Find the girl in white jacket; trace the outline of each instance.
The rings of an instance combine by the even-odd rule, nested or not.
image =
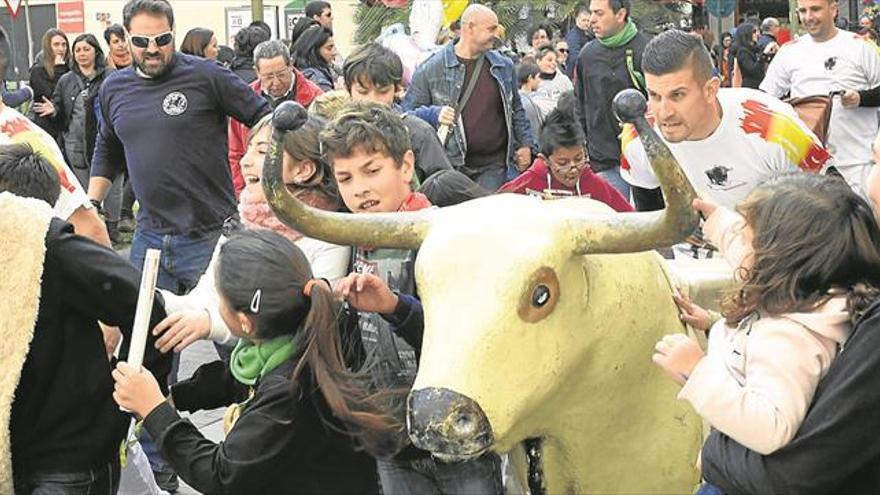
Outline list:
[[[249,229],[260,228],[276,231],[296,244],[306,256],[316,278],[322,278],[333,284],[346,275],[350,257],[350,248],[306,237],[280,222],[270,208],[264,195],[261,182],[263,163],[272,137],[271,113],[257,123],[250,132],[247,150],[241,161],[245,187],[240,196],[239,213],[243,226]],[[178,352],[199,339],[208,339],[231,350],[237,341],[219,314],[219,298],[215,286],[214,272],[220,248],[226,241],[226,236],[221,236],[209,266],[194,289],[182,297],[166,291],[162,291],[168,316],[153,329],[154,334],[161,335],[155,345],[163,352],[173,351]],[[321,157],[318,135],[326,122],[320,118],[311,116],[304,126],[285,134],[283,168],[284,179],[292,193],[311,206],[332,211],[338,210],[341,204],[330,167]],[[224,354],[222,347],[218,347],[218,353]]]
[[[752,450],[767,455],[791,442],[806,414],[816,388],[849,335],[854,321],[877,295],[880,287],[880,232],[869,205],[843,181],[836,178],[804,174],[778,176],[755,189],[734,213],[706,200],[695,200],[694,206],[706,219],[704,234],[735,268],[739,285],[722,304],[724,317],[710,327],[708,352],[705,356],[697,343],[682,334],[666,335],[656,346],[652,360],[683,386],[678,396],[690,402],[696,411],[713,427]],[[703,310],[678,297],[685,321],[708,330],[710,323]]]

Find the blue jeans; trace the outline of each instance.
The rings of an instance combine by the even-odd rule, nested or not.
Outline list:
[[[158,249],[162,251],[157,282],[158,287],[172,292],[176,294],[184,294],[194,288],[201,276],[206,270],[220,235],[219,231],[194,236],[171,234],[163,234],[147,231],[137,228],[133,237],[130,254],[130,261],[138,270],[142,270],[146,250],[151,248]]]
[[[630,193],[630,186],[621,176],[619,167],[615,166],[615,167],[596,173],[608,182],[623,195],[626,200],[631,202]]]
[[[58,473],[44,472],[27,472],[14,475],[14,490],[16,495],[114,495],[118,491],[120,475],[120,469],[118,457],[102,468],[77,472],[62,472]]]
[[[502,166],[503,167],[487,167],[483,169],[477,174],[471,178],[482,187],[491,193],[493,193],[499,189],[506,181],[507,177],[507,168]]]
[[[431,456],[408,461],[380,460],[376,461],[384,495],[439,495],[443,494],[494,495],[502,495],[503,491],[500,459],[495,453],[488,453],[476,459],[459,463],[444,463]]]
[[[711,484],[704,482],[698,489],[694,495],[724,495],[724,492],[717,487]]]
[[[142,270],[146,252],[150,248],[162,250],[157,283],[157,287],[179,294],[183,294],[194,288],[201,276],[207,268],[220,235],[219,231],[195,236],[154,233],[137,228],[133,237],[130,254],[130,260],[138,269]],[[140,439],[141,445],[154,471],[171,471],[170,467],[162,457],[160,451],[145,430]],[[169,377],[169,384],[175,382],[179,363],[179,354],[174,353],[172,367]]]

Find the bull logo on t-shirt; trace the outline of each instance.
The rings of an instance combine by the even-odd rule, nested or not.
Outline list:
[[[712,186],[724,187],[724,186],[728,185],[729,173],[732,169],[728,167],[718,165],[704,172],[709,180]]]
[[[186,111],[188,105],[188,101],[186,97],[183,93],[176,91],[171,93],[170,93],[164,98],[162,106],[165,113],[170,116],[176,116],[182,114]]]
[[[837,57],[831,56],[833,57],[829,57],[824,63],[825,70],[832,71],[836,65],[837,61]]]

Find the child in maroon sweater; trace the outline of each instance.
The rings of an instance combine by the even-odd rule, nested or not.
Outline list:
[[[568,114],[555,110],[548,115],[540,135],[540,152],[529,169],[500,188],[498,192],[510,192],[523,194],[532,193],[549,197],[579,196],[588,197],[606,204],[619,212],[629,212],[634,210],[627,200],[616,189],[590,169],[584,144],[585,137],[579,123],[570,118]]]

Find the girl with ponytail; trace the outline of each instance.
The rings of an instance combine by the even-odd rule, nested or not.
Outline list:
[[[148,371],[136,371],[122,362],[112,374],[116,382],[114,400],[144,420],[144,425],[182,479],[201,493],[377,493],[378,487],[375,460],[368,454],[357,450],[356,441],[374,455],[383,455],[404,428],[383,411],[382,396],[370,394],[366,378],[349,372],[345,362],[363,352],[358,334],[341,335],[336,319],[339,309],[325,280],[313,278],[306,256],[290,240],[271,230],[246,230],[232,236],[220,249],[215,276],[221,315],[232,333],[240,339],[227,366],[222,360],[201,366],[192,378],[172,386],[167,402]],[[177,412],[214,408],[239,402],[229,417],[234,421],[224,441],[217,444],[203,437],[196,427]]]
[[[711,426],[748,448],[766,456],[791,442],[803,421],[820,380],[847,341],[853,327],[880,291],[880,230],[869,205],[840,178],[807,174],[793,174],[776,177],[755,188],[734,213],[704,199],[695,200],[694,206],[706,219],[704,233],[736,270],[737,285],[722,304],[724,318],[712,325],[708,313],[681,296],[675,297],[682,310],[682,319],[696,328],[711,331],[706,356],[695,342],[682,334],[668,335],[657,344],[653,360],[683,387],[678,398],[687,399]]]

